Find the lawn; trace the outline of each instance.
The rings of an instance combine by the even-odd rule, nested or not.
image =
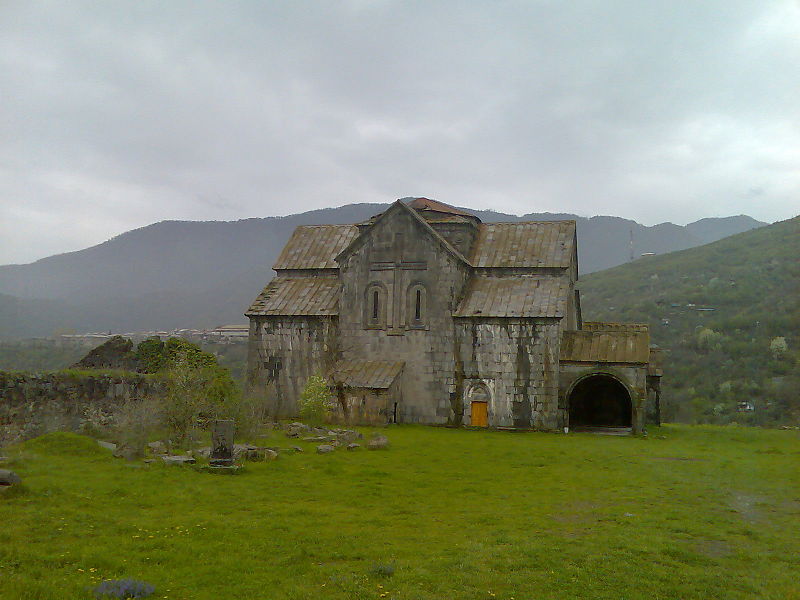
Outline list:
[[[460,430],[398,425],[384,431],[391,440],[391,449],[316,455],[310,443],[305,453],[281,455],[277,462],[248,464],[239,476],[222,476],[179,467],[124,462],[86,438],[56,433],[5,451],[25,485],[0,492],[0,598],[42,600],[92,598],[91,589],[104,579],[132,577],[156,587],[153,598],[196,599],[366,598],[371,599],[498,599],[599,598],[616,599],[800,598],[798,576],[800,549],[800,432],[736,427],[672,426],[651,429],[647,438]],[[274,431],[264,444],[286,446],[295,442]]]

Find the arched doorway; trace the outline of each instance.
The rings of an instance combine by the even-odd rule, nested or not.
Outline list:
[[[569,394],[569,422],[571,428],[590,427],[632,427],[632,403],[630,395],[626,387],[614,377],[606,374],[593,374],[578,381],[574,386]]]
[[[473,386],[469,393],[470,403],[470,425],[478,427],[488,427],[488,406],[490,398],[490,393],[484,384],[478,384]]]

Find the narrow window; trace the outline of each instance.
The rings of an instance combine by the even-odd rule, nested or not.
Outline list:
[[[415,296],[415,307],[414,318],[417,322],[421,320],[421,290],[417,289]]]
[[[377,321],[379,314],[379,292],[377,289],[373,291],[373,294],[372,319]]]

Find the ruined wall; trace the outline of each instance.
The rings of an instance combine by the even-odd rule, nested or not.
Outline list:
[[[632,428],[634,433],[640,433],[643,429],[645,423],[648,393],[647,386],[647,365],[600,363],[562,363],[560,367],[559,396],[559,402],[568,415],[569,405],[568,393],[578,379],[594,374],[609,374],[622,383],[628,390],[631,396],[632,410]]]
[[[489,391],[488,420],[490,426],[534,427],[538,429],[553,430],[562,428],[566,416],[558,401],[558,387],[559,321],[555,319],[489,319],[464,318],[456,320],[457,342],[455,346],[457,363],[455,373],[448,378],[449,384],[462,400],[461,407],[464,424],[470,424],[470,402],[473,388],[484,387]]]
[[[399,411],[402,398],[400,387],[400,377],[387,389],[345,388],[340,391],[339,401],[333,415],[333,421],[353,425],[357,424],[372,425],[383,425],[396,422],[395,405]]]
[[[470,268],[445,250],[440,243],[432,239],[410,215],[400,213],[375,225],[364,245],[342,260],[340,265],[343,288],[339,312],[342,357],[346,359],[367,360],[405,361],[405,365],[401,379],[403,398],[398,409],[398,423],[447,423],[452,418],[451,395],[454,391],[453,383],[455,331],[451,315],[461,298]],[[381,289],[382,306],[380,320],[370,324],[369,289]],[[425,292],[422,321],[415,324],[413,293],[416,286],[422,286]]]
[[[249,389],[257,394],[265,393],[268,413],[271,418],[296,417],[299,413],[299,398],[308,378],[314,374],[324,375],[335,360],[338,353],[337,322],[335,317],[288,316],[251,317],[248,356]]]
[[[37,436],[51,431],[62,430],[78,432],[101,429],[112,424],[114,409],[127,401],[165,393],[164,383],[155,377],[132,373],[115,375],[102,373],[92,374],[70,372],[40,373],[0,372],[0,444],[7,444]]]

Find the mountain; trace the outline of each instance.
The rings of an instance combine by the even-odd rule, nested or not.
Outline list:
[[[354,204],[282,217],[255,218],[229,222],[164,221],[124,233],[104,243],[80,251],[52,256],[27,265],[0,265],[0,336],[48,335],[56,327],[84,330],[132,330],[214,326],[227,322],[243,322],[242,312],[272,276],[271,266],[296,225],[354,223],[386,210],[387,204]],[[632,232],[634,256],[647,252],[661,253],[689,247],[764,224],[746,217],[707,219],[683,227],[668,223],[647,227],[626,219],[602,216],[588,218],[567,214],[533,213],[519,216],[487,211],[472,211],[485,221],[552,220],[575,219],[577,223],[581,272],[588,273],[623,263],[630,259]],[[37,301],[57,301],[53,304],[42,304]]]
[[[666,350],[664,387],[665,419],[693,422],[768,424],[800,424],[800,263],[800,216],[796,218],[728,237],[710,244],[662,256],[647,257],[581,278],[583,317],[588,320],[649,322],[652,341]]]

